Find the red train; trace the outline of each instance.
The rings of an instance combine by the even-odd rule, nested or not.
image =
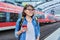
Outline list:
[[[43,12],[36,11],[37,14],[34,16],[38,18],[38,22],[42,23],[40,24],[45,23],[45,16]]]
[[[55,19],[54,15],[53,15],[49,13],[49,14],[46,15],[45,19],[45,23],[52,23],[56,22]]]
[[[55,16],[55,18],[56,22],[60,22],[60,16]]]
[[[53,15],[50,13],[46,14],[42,12],[37,15],[38,17],[38,22],[42,23],[40,24],[47,23],[52,23],[56,22],[55,18],[56,20],[55,15]]]
[[[21,11],[23,10],[22,7],[11,5],[13,4],[3,3],[5,2],[0,2],[0,31],[4,30],[13,29],[15,28],[16,22],[20,15],[20,14],[17,13],[23,12]]]

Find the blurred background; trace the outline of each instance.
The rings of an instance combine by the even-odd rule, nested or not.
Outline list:
[[[40,39],[43,40],[46,38],[56,30],[59,28],[60,28],[60,24],[59,26],[60,22],[60,0],[0,0],[0,40],[16,40],[16,39],[14,35],[14,31],[17,19],[20,18],[21,18],[22,14],[23,8],[26,4],[30,4],[34,6],[36,13],[34,16],[35,17],[39,18],[38,19],[39,24],[40,22],[41,30],[41,35]]]

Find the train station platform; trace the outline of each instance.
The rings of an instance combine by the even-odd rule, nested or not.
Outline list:
[[[60,40],[60,28],[59,28],[50,35],[46,38],[43,40]]]

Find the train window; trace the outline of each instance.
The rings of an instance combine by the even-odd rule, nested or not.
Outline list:
[[[40,15],[39,17],[40,19],[44,19],[45,18],[44,15]]]
[[[16,22],[18,18],[18,14],[16,13],[10,13],[10,22]]]
[[[52,20],[55,18],[52,16],[48,16],[49,19]]]
[[[44,19],[45,17],[45,16],[41,14],[38,14],[34,16],[37,17],[40,19]]]
[[[45,17],[43,14],[42,16],[43,20]]]
[[[0,12],[0,22],[6,22],[6,14],[4,12]]]

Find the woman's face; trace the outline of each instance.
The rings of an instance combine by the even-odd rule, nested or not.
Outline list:
[[[26,7],[28,8],[24,11],[26,14],[26,15],[31,16],[34,14],[34,9],[33,8],[29,6],[30,7]]]

